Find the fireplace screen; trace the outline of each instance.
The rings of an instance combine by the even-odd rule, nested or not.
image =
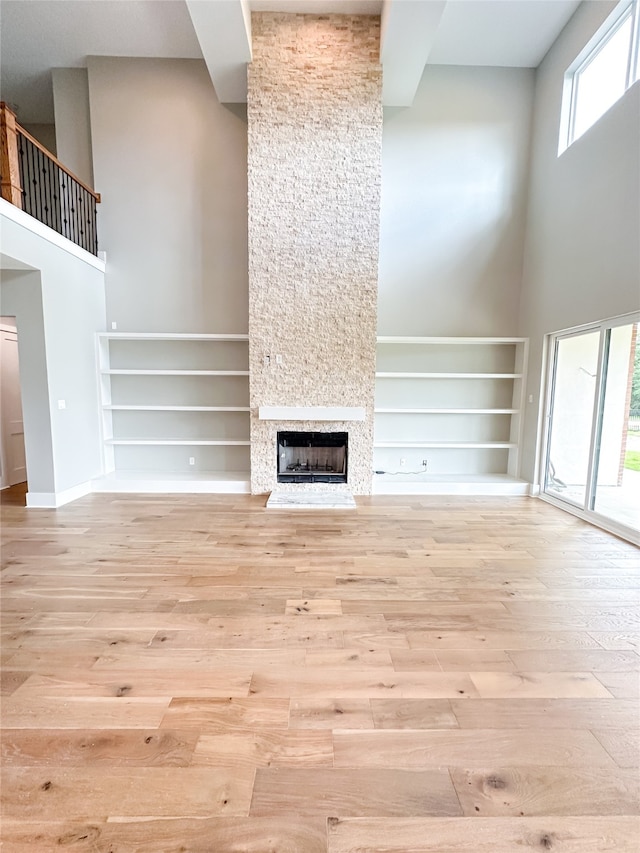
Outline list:
[[[312,482],[335,483],[347,482],[347,432],[278,432],[277,437],[278,446],[277,453],[277,482],[307,483]]]

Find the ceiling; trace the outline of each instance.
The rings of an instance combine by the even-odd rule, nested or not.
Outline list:
[[[241,0],[143,0],[2,0],[0,7],[0,87],[2,99],[16,106],[21,123],[53,123],[51,67],[83,67],[88,55],[175,58],[203,58],[203,52],[215,85],[219,89],[210,60],[212,52],[233,43],[220,32],[217,43],[205,44],[204,33],[197,25],[196,11],[207,6],[218,15],[223,7],[241,7]],[[406,88],[394,102],[395,93],[385,103],[409,103],[425,63],[465,65],[536,67],[579,4],[580,0],[384,0],[247,0],[251,11],[383,14],[383,62],[385,78]],[[247,59],[237,54],[237,65],[244,67]]]

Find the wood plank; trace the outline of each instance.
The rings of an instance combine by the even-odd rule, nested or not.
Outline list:
[[[375,729],[441,729],[458,728],[458,722],[451,708],[451,701],[446,699],[425,700],[421,699],[371,699],[370,703]]]
[[[322,815],[369,816],[460,815],[460,806],[448,773],[444,770],[414,771],[379,769],[375,770],[349,769],[264,769],[257,769],[250,815],[254,816],[298,814],[316,816]]]
[[[628,727],[624,729],[609,728],[605,729],[594,729],[593,733],[619,766],[625,768],[640,768],[640,729]],[[636,725],[640,725],[640,719],[636,719]]]
[[[202,667],[165,669],[155,668],[131,670],[124,668],[119,670],[103,669],[80,670],[64,673],[52,673],[48,675],[35,674],[15,691],[12,698],[16,700],[29,697],[62,698],[129,697],[133,698],[162,697],[169,698],[180,695],[211,697],[247,696],[252,672],[245,668],[209,669],[206,679],[202,677]]]
[[[507,671],[513,671],[517,668],[510,653],[497,649],[484,648],[482,649],[438,649],[436,656],[442,670],[446,672],[457,671],[490,671],[494,672]],[[412,650],[412,654],[418,652]]]
[[[640,656],[632,651],[606,650],[582,650],[578,652],[561,650],[547,650],[543,651],[509,651],[509,656],[514,662],[517,670],[524,671],[567,672],[574,671],[635,672],[640,671]]]
[[[517,699],[484,699],[471,702],[464,700],[451,700],[452,710],[462,728],[494,728],[498,729],[525,728],[601,729],[608,728],[632,728],[638,725],[638,703],[630,699],[530,699],[522,698]]]
[[[471,672],[470,677],[482,698],[592,698],[596,697],[611,698],[612,695],[593,674],[586,672],[543,672]]]
[[[482,730],[459,729],[443,731],[334,731],[335,767],[404,767],[419,768],[450,765],[472,767],[485,766],[489,761],[521,765],[578,766],[597,766],[610,767],[614,764],[611,757],[589,731],[547,730],[543,729],[501,730],[490,729]]]
[[[522,630],[514,629],[509,631],[441,630],[408,630],[406,634],[411,649],[427,648],[432,649],[484,649],[488,648],[504,650],[509,649],[563,649],[600,648],[596,640],[586,632],[566,631],[562,630],[552,631],[528,631],[523,626]]]
[[[40,729],[35,732],[28,729],[4,729],[1,744],[2,765],[7,766],[39,766],[44,767],[61,765],[136,766],[144,767],[169,765],[179,767],[186,767],[190,765],[198,737],[193,731],[181,732],[167,729],[160,731],[156,729],[70,730]]]
[[[279,729],[287,727],[289,714],[289,699],[256,699],[252,697],[245,699],[239,698],[217,699],[189,698],[177,698],[172,700],[164,710],[162,721],[162,728],[177,729],[181,730],[194,728],[211,733],[232,731],[236,729],[251,729],[260,731],[264,729]]]
[[[623,632],[609,631],[595,632],[590,632],[591,635],[603,648],[613,650],[633,650],[640,654],[640,632]]]
[[[72,849],[78,853],[94,853],[99,850],[120,853],[134,850],[138,853],[155,853],[177,850],[176,843],[191,853],[236,853],[240,851],[275,851],[283,853],[326,853],[326,819],[300,818],[293,815],[284,820],[280,817],[228,817],[187,819],[175,818],[146,819],[129,821],[41,822],[3,821],[3,840],[12,853],[33,853],[37,850]]]
[[[636,772],[616,768],[512,766],[508,767],[490,766],[482,769],[469,769],[451,768],[451,774],[465,815],[485,817],[509,816],[562,815],[640,815],[640,778]]]
[[[478,695],[467,673],[420,672],[416,673],[399,673],[379,667],[372,667],[368,670],[351,671],[347,668],[340,669],[308,668],[299,672],[283,671],[274,669],[254,672],[250,689],[251,695],[268,697],[349,698],[401,696],[406,697],[443,698]]]
[[[119,697],[46,697],[36,696],[32,693],[18,696],[15,693],[3,702],[2,711],[3,725],[9,728],[47,729],[53,727],[60,729],[102,728],[107,729],[122,728],[126,729],[135,728],[147,729],[159,726],[171,701],[166,697],[129,698],[125,696]]]
[[[110,767],[108,771],[70,766],[40,768],[5,768],[3,772],[3,818],[18,820],[57,820],[62,814],[73,820],[89,819],[94,815],[128,817],[210,817],[214,815],[248,815],[254,771],[241,768],[231,771],[219,767],[214,774],[209,768],[152,767],[148,768]]]
[[[330,731],[285,731],[255,732],[249,730],[220,734],[201,734],[194,752],[192,764],[197,767],[206,765],[232,768],[246,766],[251,768],[262,767],[331,767],[333,763],[333,745]]]
[[[640,836],[640,821],[635,817],[564,817],[546,816],[538,818],[500,818],[488,819],[474,818],[472,828],[468,827],[469,819],[443,818],[411,819],[385,819],[378,818],[356,819],[335,818],[328,821],[328,853],[511,853],[529,850],[533,851],[552,850],[559,853],[637,853]]]
[[[640,674],[636,672],[619,672],[621,671],[610,672],[598,671],[595,677],[602,683],[610,694],[618,698],[627,698],[639,700],[640,696]]]

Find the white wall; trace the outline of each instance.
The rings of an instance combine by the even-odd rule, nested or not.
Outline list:
[[[100,246],[108,255],[107,298],[108,326],[115,320],[119,331],[194,332],[246,332],[248,323],[247,240],[247,121],[218,102],[204,63],[199,60],[89,58],[88,67],[95,183],[102,195],[98,221]]]
[[[523,477],[534,478],[537,442],[537,427],[544,334],[631,312],[640,308],[640,254],[637,243],[640,232],[640,86],[636,83],[597,123],[558,158],[557,153],[564,72],[616,4],[612,2],[582,3],[547,55],[537,73],[528,218],[519,334],[531,337],[528,391],[535,399],[526,412]]]
[[[33,136],[51,153],[57,156],[56,137],[56,130],[54,124],[28,124],[22,126]]]
[[[30,492],[55,493],[55,485],[51,423],[51,410],[48,386],[40,272],[36,271],[14,270],[2,268],[0,282],[0,294],[3,313],[15,315],[18,334],[18,344],[28,486]],[[7,232],[5,220],[1,217],[2,229],[1,234],[3,249]],[[3,265],[11,262],[3,257]]]
[[[55,122],[55,134],[58,159],[88,186],[93,187],[93,173],[90,120],[88,83],[87,70],[83,68],[53,68],[52,77]]]
[[[411,108],[385,110],[383,153],[378,332],[384,335],[512,335],[516,333],[522,266],[531,114],[535,73],[528,69],[427,66]]]
[[[18,335],[29,492],[57,494],[85,483],[100,474],[102,461],[95,348],[95,332],[105,329],[104,271],[100,262],[4,201],[0,201],[0,232],[3,274],[1,283],[2,313],[16,316]],[[32,223],[42,232],[52,235],[50,240],[31,229]],[[66,408],[58,409],[58,400],[65,400]]]

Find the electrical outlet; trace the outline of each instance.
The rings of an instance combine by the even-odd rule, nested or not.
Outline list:
[[[428,464],[428,460],[424,459],[422,461],[422,468],[423,466],[426,470]]]
[[[193,466],[194,464],[195,466],[195,457],[189,457],[189,465]]]
[[[406,466],[406,458],[400,458],[400,466],[402,467]]]
[[[117,322],[113,321],[111,324],[111,329],[115,331],[116,329],[117,331]]]

